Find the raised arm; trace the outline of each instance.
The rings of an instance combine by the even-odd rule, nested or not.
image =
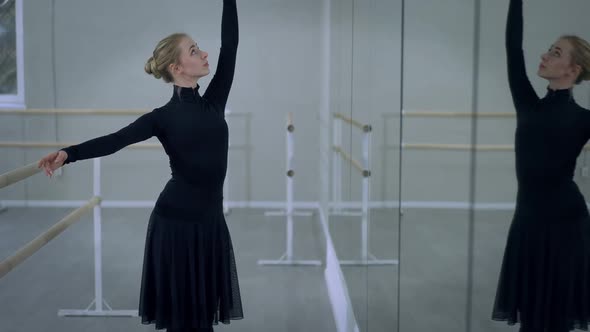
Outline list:
[[[506,30],[506,43],[508,75],[510,89],[517,112],[528,109],[539,99],[527,76],[522,46],[523,42],[523,5],[522,0],[510,0],[509,10],[508,14]]]
[[[81,160],[99,157],[112,154],[127,146],[147,139],[153,136],[157,135],[157,122],[155,118],[155,111],[143,115],[125,127],[114,133],[89,140],[80,144],[70,146],[60,150],[67,152],[67,158],[64,163],[65,164]]]
[[[238,20],[236,0],[223,0],[223,8],[221,28],[221,46],[219,58],[216,71],[204,95],[204,98],[214,103],[223,110],[226,104],[233,80],[235,68],[237,50],[239,38]]]

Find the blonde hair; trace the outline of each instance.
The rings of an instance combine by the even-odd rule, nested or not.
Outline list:
[[[183,38],[188,38],[188,35],[181,33],[174,33],[161,40],[154,49],[153,54],[147,61],[144,67],[145,72],[150,75],[152,75],[157,79],[161,78],[168,83],[173,81],[172,75],[168,69],[170,65],[176,63],[180,57],[181,49],[178,47],[180,42]]]
[[[571,53],[572,60],[573,64],[579,65],[581,67],[581,71],[576,79],[575,84],[579,84],[583,81],[590,80],[590,43],[583,39],[577,36],[573,35],[564,35],[559,39],[567,40],[572,45],[573,49]]]

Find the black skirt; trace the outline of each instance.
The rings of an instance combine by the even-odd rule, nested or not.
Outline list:
[[[173,328],[207,328],[220,322],[228,324],[230,320],[243,318],[242,306],[237,273],[232,244],[222,208],[216,208],[213,212],[195,219],[177,219],[159,214],[156,210],[152,212],[147,230],[139,308],[139,314],[144,324],[155,324],[156,329]]]
[[[590,221],[589,217],[554,219],[546,217],[515,216],[509,231],[492,316],[494,320],[506,321],[510,325],[521,322],[521,326],[536,331],[569,331],[575,328],[587,330],[590,316]]]

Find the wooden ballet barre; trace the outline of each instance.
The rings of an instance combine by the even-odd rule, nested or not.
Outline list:
[[[66,142],[18,142],[4,141],[0,141],[0,146],[5,148],[9,147],[22,148],[61,148],[73,145],[79,144],[80,143]],[[145,148],[149,149],[160,148],[163,146],[159,143],[137,143],[128,146],[125,148]]]
[[[27,142],[5,141],[0,141],[0,148],[62,148],[73,145],[79,144],[80,143],[68,142]],[[162,144],[158,143],[135,143],[124,148],[141,149],[151,149],[162,148]],[[248,147],[248,145],[232,145],[229,149],[244,149]]]
[[[10,257],[0,262],[0,279],[33,254],[75,222],[83,215],[100,203],[100,197],[93,197],[83,206],[75,210],[60,221],[55,224],[46,231],[20,249]]]
[[[370,132],[373,130],[372,129],[371,125],[366,125],[359,122],[355,120],[340,113],[334,113],[333,115],[335,118],[343,120],[345,122],[355,126],[360,129],[364,132]]]
[[[401,145],[404,149],[427,150],[472,150],[473,148],[470,144],[429,144],[409,143],[405,143]],[[475,150],[480,151],[514,151],[514,145],[476,145]]]
[[[0,176],[0,188],[3,188],[27,178],[36,174],[43,170],[37,167],[38,161],[11,171],[5,173]]]
[[[4,110],[0,110],[0,115],[54,115],[58,114],[71,115],[142,115],[152,111],[152,109],[23,109],[8,109]],[[225,115],[230,116],[251,115],[249,112],[230,112]]]
[[[465,144],[431,144],[409,143],[405,143],[401,145],[404,149],[425,150],[472,150],[471,145]],[[477,145],[475,150],[480,151],[513,151],[515,146],[511,145]],[[386,148],[395,148],[398,146],[390,145],[386,145]],[[590,150],[590,145],[584,146],[584,150]]]
[[[498,118],[515,117],[515,112],[479,112],[475,113],[469,112],[460,112],[438,111],[403,111],[402,114],[409,117],[443,117],[447,118],[462,117],[467,117],[469,118],[474,116],[484,118]]]
[[[17,115],[15,114],[30,115],[52,115],[56,114],[79,115],[141,115],[149,112],[152,110],[144,109],[32,109],[18,110],[0,110],[0,114],[10,114]]]
[[[361,164],[361,163],[354,159],[346,152],[340,147],[338,146],[333,146],[333,150],[339,153],[342,157],[353,165],[363,176],[364,177],[369,177],[371,174],[370,170],[366,170]]]

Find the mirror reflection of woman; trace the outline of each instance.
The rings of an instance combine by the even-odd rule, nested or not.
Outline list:
[[[515,140],[516,172],[518,187],[516,206],[506,245],[492,316],[494,320],[506,321],[510,325],[520,323],[520,332],[564,332],[579,328],[587,330],[590,316],[590,218],[585,200],[573,179],[577,159],[590,136],[590,112],[577,104],[573,95],[573,86],[590,79],[590,45],[584,40],[576,36],[562,36],[542,55],[537,74],[549,83],[543,98],[538,97],[527,76],[522,48],[523,34],[523,0],[510,0],[506,32],[506,41],[509,84],[517,117]]]
[[[119,131],[50,153],[39,161],[39,167],[43,168],[48,176],[64,164],[112,154],[128,145],[156,136],[169,156],[172,176],[159,196],[151,214],[147,231],[139,305],[139,314],[144,324],[155,324],[156,329],[165,329],[170,332],[213,331],[213,325],[243,318],[241,298],[231,238],[223,214],[223,184],[227,169],[228,129],[224,113],[234,74],[238,42],[238,21],[236,0],[223,0],[221,48],[216,72],[204,94],[200,94],[197,80],[209,74],[208,53],[186,34],[173,34],[160,41],[145,66],[145,72],[168,83],[173,83],[171,99],[163,106],[141,116],[135,121]]]

